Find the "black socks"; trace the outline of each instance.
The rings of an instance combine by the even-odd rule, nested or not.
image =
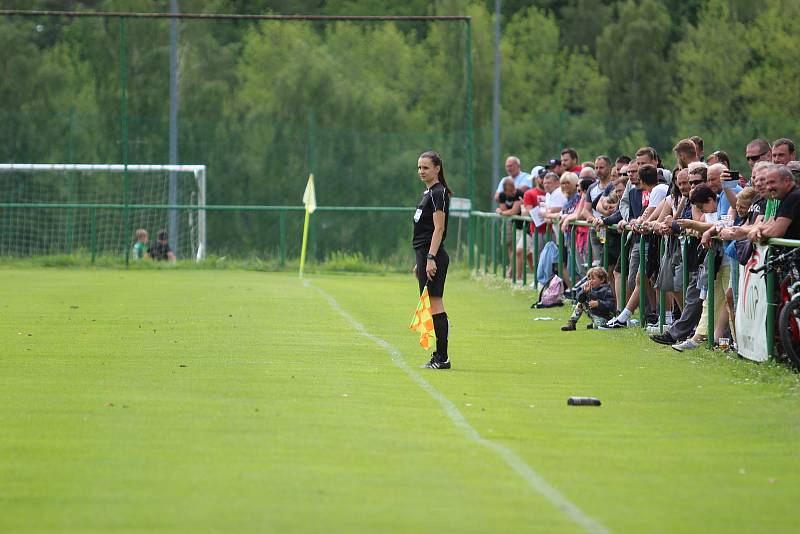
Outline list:
[[[449,324],[446,312],[432,315],[436,339],[436,351],[439,361],[445,361],[448,359],[447,349],[448,345]]]

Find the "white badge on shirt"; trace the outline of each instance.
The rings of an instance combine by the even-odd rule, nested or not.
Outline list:
[[[422,210],[421,209],[417,209],[414,215],[414,222],[419,222],[422,212]]]

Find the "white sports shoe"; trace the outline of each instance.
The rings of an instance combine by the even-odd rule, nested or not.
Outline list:
[[[624,328],[628,326],[626,322],[618,321],[616,317],[607,322],[605,326],[598,327],[601,329],[613,329]]]
[[[699,348],[700,344],[696,343],[691,337],[682,342],[672,345],[673,349],[679,352],[682,352],[686,350],[691,350]]]

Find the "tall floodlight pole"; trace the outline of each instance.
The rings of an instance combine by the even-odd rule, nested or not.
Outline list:
[[[175,166],[178,162],[178,67],[177,44],[178,35],[177,18],[173,17],[170,21],[170,102],[169,125],[169,163]],[[168,231],[170,247],[175,251],[179,250],[177,209],[169,209]],[[169,192],[168,203],[175,206],[178,200],[177,196],[177,175],[174,171],[169,173]],[[170,0],[170,9],[172,14],[179,13],[178,0]]]
[[[500,48],[501,34],[501,0],[495,0],[495,43],[494,78],[492,121],[492,180],[493,188],[492,193],[496,188],[500,179],[499,168],[500,170],[500,103],[501,81],[501,52]]]

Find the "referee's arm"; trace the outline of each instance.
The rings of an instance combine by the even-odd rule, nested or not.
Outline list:
[[[440,211],[434,211],[433,215],[434,229],[429,250],[429,254],[436,256],[440,247],[445,228],[446,214],[444,211],[438,210]]]

